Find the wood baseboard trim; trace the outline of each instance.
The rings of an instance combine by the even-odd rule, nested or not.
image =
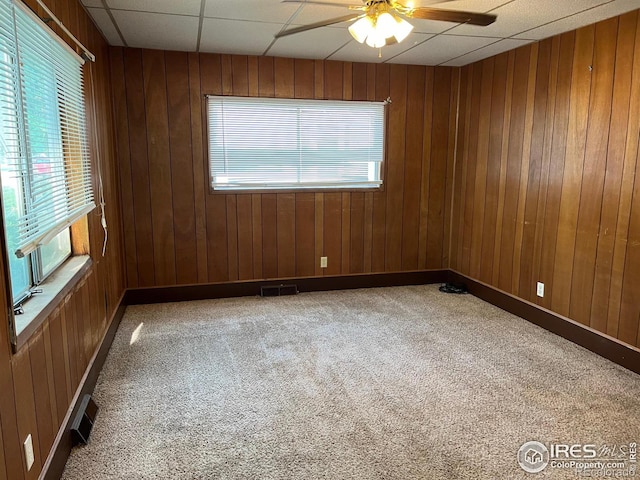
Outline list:
[[[39,480],[56,480],[60,478],[63,472],[72,447],[72,441],[70,428],[80,406],[81,400],[85,394],[92,394],[121,320],[126,308],[125,297],[126,291],[120,297],[117,307],[111,317],[109,325],[102,338],[99,346],[94,353],[88,365],[77,389],[50,451],[39,477]]]
[[[566,339],[634,372],[640,374],[640,350],[570,319],[557,314],[530,302],[526,301],[455,271],[450,270],[448,282],[463,283],[467,286],[469,293],[485,301],[522,318]]]
[[[288,284],[296,284],[299,292],[322,291],[380,287],[440,283],[446,282],[449,270],[421,270],[417,271],[365,274],[340,275],[332,276],[288,278],[188,285],[127,289],[125,296],[125,305],[131,305],[173,302],[260,295],[261,286]]]

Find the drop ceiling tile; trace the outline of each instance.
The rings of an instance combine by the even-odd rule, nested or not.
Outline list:
[[[449,66],[459,67],[508,51],[533,42],[530,40],[503,39],[497,42],[449,61],[442,65]]]
[[[427,5],[425,2],[419,2],[421,1],[413,2],[418,6],[426,6],[446,9],[471,11],[478,12],[487,12],[513,1],[514,0],[454,0],[452,1],[447,1],[435,4],[432,3]]]
[[[289,3],[283,3],[279,0],[206,0],[204,17],[240,20],[248,20],[264,22],[283,23],[287,22],[292,15],[300,8],[300,5]]]
[[[196,49],[199,21],[197,17],[117,10],[113,10],[112,14],[129,47],[186,51],[195,51]]]
[[[365,44],[361,44],[352,39],[349,43],[329,58],[335,60],[374,63],[382,63],[403,52],[415,45],[425,41],[434,35],[425,34],[412,33],[401,43],[381,48],[382,57],[379,57],[379,49],[372,48]]]
[[[246,21],[239,21],[220,19],[205,18],[203,22],[200,47],[200,51],[207,52],[253,55],[262,55],[274,39],[274,35],[281,30],[281,24]]]
[[[407,19],[414,27],[414,32],[422,33],[435,34],[442,33],[448,30],[457,25],[452,23],[447,22],[437,21],[418,19]]]
[[[82,0],[82,4],[86,7],[104,8],[104,6],[102,2],[102,0]]]
[[[547,0],[537,0],[533,2],[529,0],[516,0],[490,12],[498,16],[497,21],[488,26],[460,25],[453,29],[450,33],[458,35],[470,35],[494,37],[508,37],[552,21],[557,18],[568,16],[600,4],[609,0],[575,0],[569,1]]]
[[[460,56],[477,49],[500,40],[499,38],[477,37],[446,35],[437,35],[421,44],[391,59],[389,63],[397,63],[429,65],[438,65],[449,61]]]
[[[268,51],[268,55],[275,56],[301,58],[325,58],[353,39],[346,28],[337,28],[327,31],[326,27],[284,37],[277,39],[270,50]]]
[[[120,37],[110,17],[105,9],[99,8],[87,8],[87,10],[94,22],[109,44],[113,46],[124,46]]]
[[[178,1],[172,0],[106,0],[108,7],[112,9],[133,10],[147,12],[175,14],[182,15],[190,15],[199,16],[201,4],[201,0],[182,0]]]
[[[365,13],[357,10],[351,10],[346,7],[349,5],[357,5],[361,2],[357,1],[353,2],[346,2],[344,7],[313,5],[304,5],[297,14],[291,19],[292,23],[303,25],[317,22],[352,14],[352,15],[357,16]],[[342,1],[338,0],[337,3],[342,3]]]
[[[606,3],[578,14],[526,31],[514,36],[514,38],[525,38],[539,40],[572,30],[634,10],[639,8],[640,4],[639,0],[616,0],[609,3]]]

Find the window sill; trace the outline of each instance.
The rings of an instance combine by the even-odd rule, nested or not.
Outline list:
[[[72,256],[44,281],[38,288],[42,288],[43,293],[38,293],[25,302],[23,314],[14,316],[16,333],[16,351],[28,342],[29,338],[75,286],[88,270],[92,263],[90,255]]]
[[[252,194],[279,194],[302,193],[351,193],[384,192],[384,183],[383,185],[372,187],[360,187],[362,188],[346,187],[316,188],[311,187],[293,188],[285,188],[279,189],[273,188],[269,189],[261,188],[249,188],[243,189],[239,188],[235,189],[220,189],[209,186],[209,194],[214,195]]]

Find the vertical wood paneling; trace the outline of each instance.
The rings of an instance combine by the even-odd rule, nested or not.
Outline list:
[[[262,244],[263,266],[263,274],[264,278],[278,278],[278,270],[277,255],[278,251],[277,238],[277,194],[264,194],[262,197]]]
[[[434,89],[431,146],[431,165],[429,171],[429,187],[427,225],[427,246],[426,269],[439,268],[442,264],[444,257],[449,255],[445,252],[445,209],[450,205],[449,199],[445,198],[447,189],[446,184],[450,147],[449,140],[450,116],[456,114],[451,111],[450,97],[452,86],[452,69],[436,69],[434,77]]]
[[[237,195],[229,194],[231,195],[225,195],[226,202],[227,236],[227,251],[228,273],[228,280],[233,281],[237,281],[239,276],[238,267],[238,220],[237,199]]]
[[[524,227],[524,220],[526,201],[529,193],[527,189],[528,181],[534,111],[535,89],[536,84],[535,80],[537,75],[537,66],[538,44],[533,44],[530,50],[527,85],[527,91],[524,132],[522,160],[520,170],[520,186],[518,198],[518,207],[516,219],[516,232],[514,242],[514,252],[512,282],[512,288],[515,293],[518,293],[520,270],[520,259],[522,255],[522,243]]]
[[[110,53],[110,66],[111,74],[114,79],[113,86],[113,104],[114,114],[122,120],[114,124],[117,131],[117,146],[119,154],[120,180],[120,192],[123,204],[131,206],[122,210],[123,219],[122,226],[124,237],[127,283],[132,287],[138,286],[138,264],[136,235],[135,210],[131,208],[134,204],[134,194],[129,146],[129,133],[125,76],[125,69],[122,49],[113,49]]]
[[[556,259],[554,263],[553,278],[554,287],[551,292],[551,305],[553,310],[565,316],[569,315],[571,284],[576,237],[578,213],[585,153],[589,106],[589,101],[591,90],[591,73],[589,68],[592,63],[593,55],[595,26],[589,26],[576,31],[576,43],[572,74],[568,131],[560,205],[557,240],[556,241]]]
[[[237,228],[238,232],[237,236],[238,248],[238,280],[245,280],[254,278],[253,269],[253,242],[252,221],[253,217],[252,206],[252,199],[250,194],[237,195],[236,207],[237,209]]]
[[[485,204],[485,216],[480,250],[481,254],[479,278],[488,283],[492,278],[493,268],[498,207],[498,203],[500,191],[501,162],[493,161],[488,164],[487,170]],[[489,128],[489,147],[488,152],[489,158],[494,159],[502,158],[502,134],[504,123],[504,108],[506,93],[508,54],[501,54],[495,58],[493,84],[493,94],[491,100]]]
[[[545,288],[550,292],[553,288],[553,275],[556,252],[556,241],[558,229],[560,198],[562,190],[562,180],[564,172],[564,159],[566,152],[569,115],[569,108],[575,39],[575,31],[560,36],[560,45],[556,93],[555,112],[552,135],[546,206],[544,218],[544,230],[542,236],[540,267],[538,279],[545,284]],[[551,308],[551,295],[547,294],[543,299],[536,298],[539,304],[547,308]]]
[[[388,107],[387,145],[386,191],[385,257],[385,271],[400,271],[402,266],[402,242],[403,200],[405,154],[405,129],[407,109],[407,66],[401,65],[390,65],[390,82],[389,89],[392,103]]]
[[[444,268],[448,253],[449,186],[453,181],[453,154],[457,99],[457,76],[451,68],[374,64],[210,54],[199,55],[115,49],[114,59],[130,56],[132,67],[114,78],[117,92],[139,91],[166,99],[155,106],[142,105],[135,134],[130,128],[124,136],[131,144],[138,134],[153,140],[165,134],[169,140],[166,147],[148,141],[137,162],[151,169],[152,147],[164,163],[168,154],[172,185],[168,194],[173,210],[158,206],[151,185],[162,183],[157,177],[138,189],[132,172],[123,174],[123,186],[146,196],[150,211],[167,211],[174,216],[189,209],[188,218],[171,220],[172,238],[186,240],[174,243],[174,266],[158,265],[154,268],[155,282],[175,270],[174,284],[223,281],[313,275],[412,270],[419,268]],[[391,96],[393,102],[388,106],[387,147],[383,190],[374,192],[323,192],[224,194],[211,192],[208,177],[205,98],[206,94],[381,101]],[[133,240],[144,237],[159,252],[166,252],[168,241],[159,242],[155,231],[166,217],[162,216],[149,227],[150,236],[134,228],[129,243],[134,245],[134,258],[140,248]],[[117,125],[131,125],[130,107],[115,109]],[[135,205],[123,205],[128,217],[136,218]],[[151,110],[166,119],[145,120]],[[320,269],[320,256],[328,256],[328,268]],[[132,153],[127,149],[122,160],[134,164]],[[180,260],[190,251],[195,253],[184,266]],[[141,76],[129,86],[131,71]],[[151,261],[160,262],[157,252]]]
[[[169,147],[169,134],[165,64],[164,52],[151,50],[144,50],[142,54],[144,85],[144,94],[148,159],[148,179],[150,193],[153,248],[156,280],[157,284],[164,285],[175,284],[176,278],[175,245],[173,219],[172,187],[171,183],[172,171],[171,157]]]
[[[263,278],[262,251],[262,210],[261,195],[255,194],[251,195],[252,209],[252,236],[253,258],[253,272],[254,278]]]
[[[607,162],[607,148],[611,115],[618,18],[613,18],[596,25],[594,50],[592,65],[592,83],[589,107],[587,136],[585,148],[585,157],[582,175],[582,187],[579,206],[571,292],[570,313],[571,317],[583,324],[589,324],[592,302],[584,300],[592,295],[594,282],[596,253],[603,196],[604,181]],[[594,324],[602,330],[606,327],[606,316]]]
[[[540,230],[538,226],[539,219],[538,215],[542,202],[542,194],[544,182],[542,178],[543,173],[544,151],[546,145],[545,138],[545,126],[547,122],[548,100],[551,53],[551,41],[545,41],[540,44],[538,50],[538,60],[535,85],[535,102],[533,108],[532,129],[530,146],[529,166],[526,203],[524,209],[524,221],[522,239],[522,251],[526,252],[533,251],[536,247],[536,232]],[[519,281],[518,291],[520,295],[528,300],[533,300],[536,282],[533,271],[537,275],[535,256],[527,255],[520,255],[520,276],[513,281]]]
[[[25,472],[25,478],[30,479],[34,479],[38,477],[38,473],[43,463],[43,459],[40,450],[40,439],[36,413],[34,394],[34,380],[31,371],[29,348],[24,348],[12,358],[13,377],[14,383],[13,387],[15,396],[18,430],[21,439],[26,439],[30,433],[32,438],[34,453],[34,467],[29,472]],[[21,465],[21,470],[24,470],[23,466],[25,461],[24,452],[21,447],[20,456],[22,460]]]
[[[189,94],[189,67],[187,54],[178,52],[167,52],[165,56],[166,66],[169,140],[171,164],[171,182],[172,206],[175,211],[180,213],[172,216],[175,235],[175,253],[176,283],[196,283],[198,279],[195,218],[194,185],[194,176],[192,156],[191,133],[191,108]]]
[[[315,276],[315,197],[313,193],[295,193],[295,240],[296,276]]]
[[[420,209],[420,201],[422,169],[423,134],[425,102],[425,87],[426,69],[422,67],[410,66],[407,73],[407,91],[406,122],[413,127],[405,130],[405,152],[403,196],[402,239],[402,252],[401,266],[403,270],[418,269],[418,259],[420,247],[419,241]]]
[[[638,158],[640,124],[640,18],[636,11],[515,50],[515,61],[507,66],[507,78],[512,77],[512,92],[507,81],[508,128],[496,128],[507,123],[496,103],[496,95],[505,90],[499,71],[500,55],[462,68],[462,79],[469,79],[460,99],[460,117],[465,117],[464,130],[458,129],[459,144],[455,182],[460,184],[460,199],[453,199],[453,268],[516,296],[531,301],[630,344],[638,346],[640,307],[636,297],[640,282],[640,218]],[[495,175],[503,166],[505,156],[498,153],[497,142],[508,149],[504,174]],[[545,296],[538,297],[535,290],[537,281],[545,283]],[[493,245],[493,273],[488,277],[491,251],[485,245]],[[504,191],[495,200],[495,189]],[[487,150],[487,124],[490,130]],[[495,211],[496,226],[492,226]]]
[[[295,276],[296,253],[295,244],[296,235],[295,234],[295,194],[290,193],[286,194],[277,194],[277,277],[290,277]]]
[[[29,344],[29,354],[31,377],[33,384],[33,399],[34,401],[40,451],[40,458],[45,459],[53,443],[53,439],[57,430],[51,410],[51,400],[48,381],[42,381],[46,379],[47,366],[43,340],[42,330],[38,330]]]
[[[190,123],[191,131],[191,154],[193,178],[196,252],[197,276],[198,282],[207,282],[208,276],[206,210],[206,193],[208,189],[208,177],[203,160],[204,156],[203,141],[202,106],[199,56],[194,53],[188,53],[189,80]]]
[[[151,204],[149,174],[149,166],[147,158],[147,144],[146,121],[144,101],[144,81],[142,73],[142,51],[126,49],[124,53],[124,65],[125,71],[127,116],[121,120],[128,120],[128,127],[129,147],[131,162],[131,182],[133,189],[133,202],[136,248],[136,255],[138,267],[138,285],[142,287],[154,285],[156,281],[155,272],[155,260],[151,218]],[[114,85],[119,81],[115,77]]]
[[[631,77],[633,81],[631,85],[629,120],[627,128],[626,145],[624,152],[623,170],[620,191],[620,198],[614,244],[610,292],[610,298],[607,321],[607,334],[617,337],[621,307],[621,298],[623,286],[625,261],[631,209],[631,204],[633,196],[634,176],[637,166],[639,144],[634,140],[640,129],[640,80],[640,57],[637,53],[640,49],[640,13],[634,12],[636,20],[632,19],[631,24],[636,23],[635,33],[635,45]],[[628,49],[628,44],[619,42],[618,48]]]

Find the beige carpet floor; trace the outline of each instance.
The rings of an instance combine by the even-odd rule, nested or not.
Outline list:
[[[527,474],[517,465],[517,451],[525,441],[619,445],[640,441],[640,376],[471,296],[440,293],[435,285],[308,293],[290,297],[229,299],[128,307],[93,395],[101,408],[88,445],[74,449],[65,469],[64,479],[498,479],[576,478],[572,472],[549,468],[538,474]]]

